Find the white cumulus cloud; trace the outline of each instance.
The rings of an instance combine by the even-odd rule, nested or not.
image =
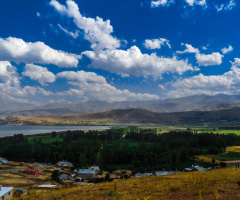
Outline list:
[[[233,61],[232,66],[232,67],[230,71],[227,72],[222,75],[211,75],[207,76],[200,73],[199,75],[184,79],[177,81],[171,85],[175,88],[167,93],[169,97],[179,97],[192,95],[199,94],[213,95],[222,94],[226,94],[233,95],[240,94],[240,68],[236,66],[240,66],[240,59],[236,58],[234,63]]]
[[[166,45],[170,48],[171,48],[170,41],[164,38],[159,38],[161,39],[146,39],[144,43],[145,48],[150,49],[160,49],[162,45]]]
[[[75,96],[79,98],[79,99],[90,100],[88,99],[95,100],[105,101],[112,102],[116,101],[139,100],[151,100],[158,99],[160,98],[156,95],[149,94],[143,93],[133,93],[128,90],[120,90],[113,86],[107,83],[106,79],[104,77],[100,76],[93,72],[77,71],[79,72],[68,71],[64,71],[66,72],[61,72],[57,74],[57,77],[62,78],[66,78],[72,86],[75,86],[75,88],[72,88],[66,91],[58,93],[58,95],[66,95]]]
[[[192,53],[199,53],[199,49],[195,48],[191,45],[190,44],[186,44],[182,43],[182,45],[185,45],[186,49],[183,51],[177,51],[175,52],[179,54]]]
[[[218,6],[217,4],[215,7],[217,11],[218,12],[225,11],[229,11],[233,9],[235,7],[236,7],[237,4],[236,3],[234,0],[230,0],[230,2],[226,4],[222,4]]]
[[[206,6],[206,0],[186,0],[186,3],[190,6],[198,5],[201,6]]]
[[[4,61],[8,60],[7,61],[19,63],[23,62],[24,63],[33,63],[48,64],[52,64],[56,65],[60,67],[77,67],[78,63],[78,58],[80,58],[80,56],[53,49],[42,42],[37,42],[33,43],[29,42],[26,42],[21,39],[12,37],[5,38],[7,39],[0,38],[0,60]]]
[[[27,103],[28,101],[28,97],[30,96],[34,96],[38,94],[46,96],[51,94],[51,92],[47,91],[42,88],[29,86],[21,87],[19,74],[17,73],[17,69],[14,65],[13,67],[10,62],[6,61],[0,61],[0,97],[6,100],[8,100],[14,102],[22,102]]]
[[[168,6],[173,3],[175,3],[175,1],[173,0],[159,0],[155,1],[151,1],[151,6],[152,8],[162,6]]]
[[[97,53],[92,51],[86,51],[82,53],[93,60],[91,65],[95,68],[100,68],[115,73],[122,75],[128,74],[136,76],[148,76],[161,77],[165,73],[176,73],[181,74],[189,70],[193,71],[197,70],[191,66],[187,61],[183,60],[179,60],[175,57],[171,58],[159,57],[155,54],[143,54],[137,46],[133,46],[126,50],[110,50],[102,51]]]
[[[185,45],[186,49],[183,51],[177,51],[175,52],[179,54],[190,53],[195,53],[195,55],[197,62],[200,66],[204,66],[219,65],[222,63],[222,59],[223,55],[222,55],[218,52],[214,52],[210,54],[201,54],[199,50],[199,49],[193,47],[192,45],[188,44],[183,44],[181,45]]]
[[[113,28],[110,24],[110,20],[108,20],[104,21],[101,17],[96,17],[96,19],[92,18],[85,17],[80,13],[78,5],[72,0],[67,0],[66,2],[67,6],[65,6],[61,4],[57,1],[55,0],[51,0],[50,5],[52,5],[60,14],[65,15],[73,19],[74,22],[78,28],[84,31],[84,38],[90,42],[93,49],[115,49],[119,47],[120,47],[120,41],[116,38],[111,35],[113,32]]]
[[[197,53],[196,55],[197,63],[201,66],[205,66],[218,65],[222,64],[222,59],[223,55],[221,55],[221,54],[217,52],[213,52],[212,54],[207,54],[209,55]]]
[[[220,50],[223,52],[221,53],[226,54],[230,52],[233,51],[233,47],[230,45],[229,44],[228,48],[224,48]]]
[[[32,80],[36,80],[37,81],[42,85],[43,85],[47,83],[51,83],[55,81],[56,77],[52,72],[48,71],[48,69],[47,68],[32,64],[27,64],[24,69],[24,73],[23,71],[22,75],[30,77]]]
[[[6,61],[0,61],[0,82],[4,82],[2,83],[9,85],[19,86],[19,78],[16,67],[12,66],[10,62]]]

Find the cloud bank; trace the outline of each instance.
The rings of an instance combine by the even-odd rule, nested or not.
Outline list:
[[[58,79],[59,78],[64,78],[68,80],[70,85],[75,86],[75,88],[72,88],[67,91],[62,92],[58,93],[58,95],[62,95],[77,96],[79,99],[84,100],[97,100],[111,102],[117,101],[140,100],[145,100],[143,101],[151,100],[155,100],[160,98],[156,95],[149,94],[145,93],[133,93],[128,90],[120,90],[111,85],[107,83],[106,79],[104,77],[100,76],[93,72],[77,71],[78,72],[70,71],[66,71],[57,74]]]
[[[12,37],[5,38],[7,39],[0,38],[0,60],[3,61],[7,61],[19,63],[32,63],[49,64],[53,64],[60,67],[77,67],[78,63],[78,58],[80,58],[80,56],[53,49],[42,42],[37,42],[33,43],[29,42],[26,42],[21,39]]]
[[[171,58],[159,57],[154,53],[149,55],[147,54],[143,54],[137,46],[133,46],[126,50],[109,50],[103,51],[96,53],[92,51],[86,51],[82,53],[93,60],[91,66],[95,68],[100,68],[120,75],[124,75],[128,74],[136,76],[148,76],[161,77],[165,73],[174,73],[181,74],[189,70],[193,71],[197,69],[191,66],[188,62],[183,60],[179,60],[175,57]]]

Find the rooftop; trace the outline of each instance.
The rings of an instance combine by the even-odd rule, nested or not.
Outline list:
[[[156,171],[156,175],[158,176],[159,175],[168,175],[173,174],[180,173],[180,171]]]
[[[14,189],[13,187],[4,187],[0,186],[0,197],[4,196],[4,195]]]
[[[7,164],[11,162],[6,159],[1,157],[0,158],[0,163]]]
[[[89,169],[79,169],[78,174],[94,174],[95,172],[95,170]]]

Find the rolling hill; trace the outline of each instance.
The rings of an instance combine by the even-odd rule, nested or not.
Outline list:
[[[165,125],[210,125],[219,126],[217,125],[226,126],[240,126],[240,108],[237,108],[221,110],[211,111],[195,111],[185,112],[163,113],[159,113],[141,109],[118,109],[107,111],[89,114],[82,114],[74,115],[70,114],[66,115],[44,115],[33,117],[14,116],[6,118],[0,122],[3,124],[19,124],[23,125],[36,124],[47,124],[51,125],[58,124],[75,124],[77,125],[82,123],[101,124],[111,124],[115,123],[126,124],[134,123],[143,124],[149,123]]]

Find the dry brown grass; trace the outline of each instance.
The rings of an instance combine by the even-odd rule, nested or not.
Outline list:
[[[52,183],[57,184],[52,180],[51,179],[51,173],[44,172],[42,168],[42,167],[36,165],[38,164],[33,165],[33,164],[26,163],[22,166],[19,165],[19,163],[14,163],[16,164],[6,165],[4,170],[0,170],[0,185],[2,185],[5,187],[10,187],[21,188],[30,187],[34,185],[39,185],[47,183]],[[33,169],[35,165],[40,170],[42,174],[39,176],[37,176],[30,174],[23,173],[24,169],[28,167],[33,167]]]
[[[240,146],[230,146],[226,148],[226,152],[240,152]]]
[[[56,191],[42,190],[31,190],[29,195],[23,199],[41,199],[45,200],[52,199],[67,199],[71,200],[80,199],[87,200],[94,199],[105,200],[120,199],[129,200],[135,199],[144,200],[146,199],[151,200],[164,199],[168,200],[183,199],[191,200],[198,199],[204,199],[209,200],[213,199],[224,200],[235,200],[240,199],[240,187],[238,183],[240,179],[240,170],[235,168],[228,168],[202,172],[185,173],[160,177],[161,176],[156,176],[125,180],[109,183],[95,184],[97,185],[73,188],[61,189]]]
[[[204,156],[196,156],[196,160],[198,161],[202,161],[210,163],[212,163],[212,158],[207,157],[203,155]],[[217,164],[220,164],[221,161],[217,160],[215,160],[216,165]]]

